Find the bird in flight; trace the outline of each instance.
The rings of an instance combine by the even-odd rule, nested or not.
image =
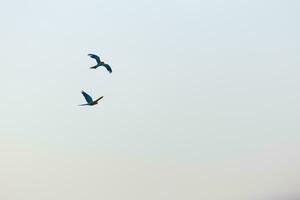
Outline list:
[[[100,57],[94,54],[88,54],[89,57],[90,55],[90,57],[95,59],[97,61],[97,65],[96,65],[92,67],[89,68],[94,69],[95,69],[101,66],[105,67],[109,72],[110,73],[112,73],[112,70],[110,66],[102,61],[101,61]]]
[[[104,97],[102,96],[95,100],[92,99],[92,97],[82,90],[81,92],[85,99],[87,103],[86,104],[82,104],[78,106],[84,106],[86,105],[93,106],[99,103],[97,102]]]

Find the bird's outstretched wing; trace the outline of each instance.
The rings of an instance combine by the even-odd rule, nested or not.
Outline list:
[[[108,73],[112,73],[112,71],[111,67],[107,64],[106,63],[102,65],[110,72]]]
[[[99,97],[99,98],[94,101],[97,102],[103,98],[105,96],[103,96]]]
[[[100,57],[94,54],[88,54],[89,57],[90,55],[90,57],[95,59],[99,65],[100,62],[101,63]]]
[[[81,92],[87,102],[88,103],[92,103],[93,101],[92,97],[83,91]]]

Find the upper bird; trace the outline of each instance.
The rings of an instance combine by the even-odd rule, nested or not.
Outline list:
[[[82,90],[81,92],[85,99],[87,103],[86,104],[82,104],[78,106],[84,106],[86,105],[93,106],[99,103],[97,102],[104,97],[102,96],[95,100],[92,99],[92,97]]]
[[[95,69],[101,66],[105,67],[109,72],[110,73],[112,73],[112,70],[110,66],[102,61],[101,61],[100,57],[94,54],[88,54],[89,57],[90,55],[90,57],[95,59],[97,61],[97,65],[96,65],[92,67],[89,68],[94,69]]]

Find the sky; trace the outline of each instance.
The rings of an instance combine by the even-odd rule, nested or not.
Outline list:
[[[103,1],[91,0],[81,1],[59,0],[46,1],[28,0],[21,1],[14,0],[1,3],[0,10],[1,37],[0,82],[2,94],[0,108],[0,199],[13,200],[25,199],[36,200],[79,200],[83,199],[130,200],[200,199],[215,200],[293,200],[300,199],[299,187],[300,181],[300,138],[299,133],[300,101],[299,58],[300,37],[299,15],[300,2],[293,0],[213,0],[209,1],[193,0],[153,0]],[[86,55],[90,53],[97,54],[112,67],[114,73],[110,74],[104,69],[89,70],[96,62]],[[94,97],[105,96],[96,107],[79,107],[84,101],[81,90],[85,91]]]

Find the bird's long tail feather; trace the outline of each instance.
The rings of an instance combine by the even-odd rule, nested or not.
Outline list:
[[[95,66],[89,68],[91,69],[95,69],[99,67],[99,65],[95,65]]]
[[[80,106],[85,106],[90,104],[79,104],[81,105],[77,105]]]

